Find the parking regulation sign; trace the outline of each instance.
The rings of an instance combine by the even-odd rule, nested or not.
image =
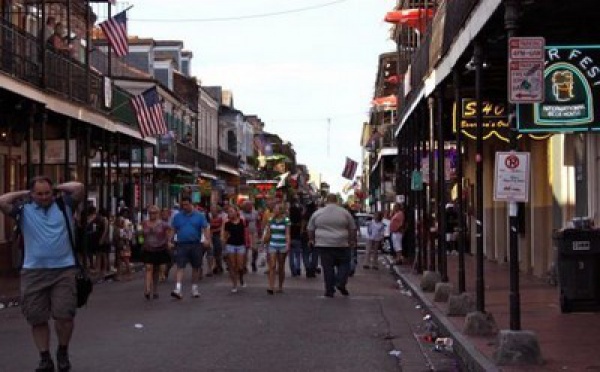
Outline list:
[[[545,54],[544,49],[546,40],[542,37],[511,37],[509,40],[508,65],[508,98],[510,103],[539,103],[544,101],[544,78]]]
[[[529,164],[529,158],[530,154],[526,152],[514,152],[496,152],[496,158],[494,184],[494,201],[523,202],[528,202],[530,173]]]

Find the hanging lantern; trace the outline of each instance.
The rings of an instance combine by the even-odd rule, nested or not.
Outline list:
[[[396,107],[397,105],[397,96],[395,95],[388,95],[390,96],[379,97],[372,100],[372,105],[375,106],[381,106]]]
[[[384,19],[387,22],[397,24],[405,25],[405,26],[417,29],[419,32],[423,32],[426,26],[428,20],[432,18],[434,14],[434,9],[404,9],[402,10],[392,11],[387,13]]]

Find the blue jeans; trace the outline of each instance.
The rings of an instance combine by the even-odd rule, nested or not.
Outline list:
[[[310,246],[306,243],[307,244],[303,244],[302,249],[304,265],[306,270],[308,274],[314,274],[315,271],[318,265],[319,254],[319,250],[312,246]]]
[[[341,287],[345,287],[347,283],[350,268],[351,254],[350,248],[346,247],[320,247],[319,250],[324,277],[326,294],[334,294],[336,286]]]
[[[301,269],[302,245],[301,240],[297,239],[291,239],[290,249],[289,264],[290,269],[292,276],[296,276],[301,275]]]

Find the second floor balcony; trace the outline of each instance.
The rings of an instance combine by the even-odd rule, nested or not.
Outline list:
[[[233,154],[230,153],[223,150],[219,149],[218,156],[218,163],[232,168],[237,170],[239,167],[239,159],[237,155]]]

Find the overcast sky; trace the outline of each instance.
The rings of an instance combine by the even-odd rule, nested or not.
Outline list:
[[[130,35],[159,39],[182,40],[186,48],[194,53],[192,73],[200,79],[203,85],[218,85],[233,91],[235,107],[248,115],[257,114],[265,124],[265,130],[276,134],[293,144],[297,154],[297,161],[322,174],[325,181],[331,184],[333,191],[339,191],[347,181],[340,176],[347,156],[360,162],[361,153],[360,140],[362,125],[368,118],[378,64],[378,55],[395,49],[389,37],[390,25],[382,21],[385,13],[394,7],[394,0],[130,0],[126,3],[133,6],[128,15]],[[101,5],[100,15],[106,14],[106,5]],[[122,9],[126,2],[120,2],[117,9]]]

